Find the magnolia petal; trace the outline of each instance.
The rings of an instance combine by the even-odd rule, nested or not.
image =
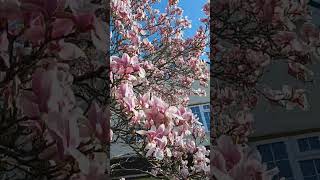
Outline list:
[[[38,104],[35,103],[26,98],[27,97],[22,96],[20,99],[21,110],[24,115],[30,118],[32,118],[40,116],[40,112],[39,109]]]
[[[164,156],[164,153],[162,149],[158,148],[156,148],[155,152],[154,157],[159,160],[163,160]]]
[[[91,126],[95,132],[96,124],[98,122],[101,117],[99,114],[101,111],[101,110],[97,103],[95,102],[94,101],[91,105],[89,110],[88,111],[88,119],[91,125]]]
[[[76,59],[82,57],[86,57],[85,53],[77,46],[75,44],[71,43],[67,43],[62,40],[62,41],[59,42],[59,44],[61,47],[61,49],[58,54],[61,59],[65,60],[69,60]]]
[[[155,150],[157,148],[154,146],[152,147],[147,151],[146,156],[147,157],[151,156]]]
[[[138,134],[143,135],[144,135],[148,132],[144,130],[139,130],[135,132]]]
[[[97,49],[103,51],[101,52],[106,52],[107,50],[107,39],[108,39],[106,31],[107,28],[103,26],[103,22],[101,20],[97,19],[95,19],[94,26],[95,28],[96,29],[91,31],[91,35],[92,41],[95,46]]]
[[[47,124],[49,129],[55,134],[61,138],[65,136],[64,135],[63,133],[65,129],[64,120],[62,116],[61,117],[61,113],[55,112],[51,112],[49,113],[48,114],[48,118],[46,124]]]
[[[5,31],[1,34],[0,39],[0,51],[7,51],[8,49],[9,41],[8,40],[6,31]]]
[[[172,153],[170,149],[168,148],[166,148],[166,153],[168,157],[172,157]]]
[[[78,108],[76,109],[74,109],[66,118],[68,122],[69,120],[68,130],[69,128],[69,135],[68,135],[70,139],[69,140],[69,147],[74,147],[75,149],[79,145],[81,140],[80,139],[80,132],[79,128],[78,123],[77,124],[79,118],[82,113],[80,109]]]
[[[114,140],[113,139],[113,132],[110,128],[110,141]]]
[[[73,20],[64,18],[58,18],[60,19],[56,19],[52,24],[52,35],[51,33],[52,38],[56,39],[57,38],[65,36],[73,32],[74,26]]]
[[[90,161],[86,156],[76,149],[70,148],[69,150],[68,148],[68,153],[75,158],[75,159],[78,163],[80,171],[85,174],[88,175],[90,172]]]

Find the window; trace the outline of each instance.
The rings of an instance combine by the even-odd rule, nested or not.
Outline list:
[[[277,180],[281,178],[281,177],[285,177],[286,179],[287,180],[293,180],[293,175],[290,163],[288,157],[286,146],[283,142],[275,142],[277,143],[266,144],[257,146],[258,151],[261,153],[262,159],[263,162],[266,163],[268,169],[271,169],[275,167],[278,167],[280,171],[279,175],[275,176],[274,180]]]
[[[200,122],[201,122],[208,132],[210,128],[210,105],[206,104],[207,105],[202,105],[194,106],[190,108],[193,113],[194,114],[198,117]]]
[[[194,106],[196,107],[191,107],[191,109],[193,113],[194,114],[198,117],[200,122],[204,124],[202,118],[201,112],[199,106]]]
[[[264,140],[261,142],[254,143],[261,155],[262,160],[266,165],[268,169],[272,169],[274,167],[278,167],[280,171],[280,175],[272,180],[279,180],[279,177],[285,177],[286,180],[320,180],[320,131],[315,133],[301,134],[302,135],[294,136],[282,137],[274,139]]]
[[[301,170],[304,180],[320,180],[320,159],[310,159],[312,160],[307,160],[299,161],[300,166]]]
[[[299,139],[297,140],[300,152],[304,152],[314,150],[319,150],[320,148],[320,144],[319,137],[317,136],[313,136],[315,137],[311,137]]]

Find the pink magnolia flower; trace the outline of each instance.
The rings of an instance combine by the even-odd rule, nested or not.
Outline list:
[[[131,97],[134,96],[133,87],[131,84],[127,83],[124,83],[120,85],[118,91],[119,98]]]
[[[221,171],[225,171],[226,172],[233,168],[241,159],[242,158],[242,154],[240,146],[234,144],[231,138],[231,137],[222,135],[218,140],[217,138],[217,152],[218,154],[213,158],[213,162],[212,160],[214,166],[216,165],[221,168]],[[225,162],[221,162],[221,160],[223,161]]]
[[[95,101],[94,103],[92,103],[90,108],[88,112],[88,119],[90,123],[91,128],[95,135],[102,143],[106,143],[111,141],[111,136],[112,132],[109,132],[110,124],[108,117],[109,114],[101,109]]]
[[[180,1],[178,0],[169,0],[169,5],[172,6],[178,3]]]
[[[28,40],[33,43],[34,46],[36,46],[40,44],[40,43],[44,41],[45,33],[44,21],[44,17],[42,15],[38,15],[38,16],[32,18],[30,22],[30,28],[27,29],[24,33],[24,37]]]
[[[74,20],[76,23],[77,28],[81,31],[84,32],[86,32],[90,30],[94,29],[94,15],[91,13],[82,13],[84,14],[79,14],[75,16],[74,15]]]
[[[106,26],[104,26],[106,23],[99,19],[95,18],[94,21],[94,30],[91,30],[91,37],[92,41],[97,49],[103,51],[101,52],[106,52],[107,50],[107,38]]]
[[[171,152],[170,151],[166,146],[168,142],[166,135],[165,137],[164,135],[161,139],[157,137],[155,138],[153,142],[147,144],[146,149],[148,149],[148,152],[146,153],[146,157],[148,157],[152,155],[157,159],[162,161],[165,155],[164,153],[166,152],[167,156],[171,156]]]
[[[165,146],[168,144],[168,138],[166,137],[167,131],[165,130],[165,126],[166,125],[162,124],[157,128],[154,126],[151,127],[151,129],[147,131],[143,130],[137,131],[137,133],[143,135],[147,135],[148,143],[145,148],[147,150],[146,157],[148,157],[152,155],[159,160],[161,160],[164,158],[165,154],[170,157],[172,156],[170,149]]]
[[[197,147],[197,152],[195,153],[193,157],[194,167],[196,170],[201,172],[202,171],[206,174],[208,174],[210,170],[210,167],[208,163],[211,161],[206,157],[209,155],[209,151],[203,146],[201,146],[201,145]]]
[[[60,19],[55,19],[55,21],[51,24],[52,28],[51,38],[55,39],[66,36],[73,32],[74,30],[74,21],[73,23],[72,19],[66,18],[58,18]]]
[[[131,122],[133,125],[143,123],[141,122],[145,122],[144,120],[145,116],[145,112],[142,110],[137,110],[139,111],[133,110],[134,115],[133,116],[131,119]]]
[[[111,63],[110,65],[113,72],[118,74],[121,75],[126,75],[124,76],[132,75],[135,73],[136,73],[140,76],[138,77],[144,78],[146,73],[144,69],[136,56],[134,56],[130,58],[128,54],[123,54],[122,58],[121,58],[114,56],[111,57]]]
[[[146,117],[149,120],[153,120],[155,124],[159,125],[164,123],[166,122],[165,113],[168,107],[168,105],[159,98],[152,96],[150,102],[149,100],[149,104],[150,108],[146,110],[145,109]]]
[[[86,56],[85,54],[79,47],[72,43],[65,42],[64,40],[60,40],[58,43],[59,49],[58,54],[61,59],[66,60],[76,59],[81,57],[85,58]]]
[[[230,174],[231,176],[234,180],[249,179],[255,179],[270,180],[274,179],[272,178],[280,172],[277,168],[270,169],[272,170],[267,170],[267,169],[266,165],[262,164],[260,155],[256,150],[252,150],[247,148],[245,148],[243,157],[239,164],[231,170]]]
[[[146,93],[143,95],[139,95],[138,102],[139,100],[139,104],[143,107],[141,108],[149,108],[149,104],[148,103],[150,99],[151,95],[149,91],[148,93]]]
[[[61,95],[61,90],[55,91],[54,90],[59,87],[59,83],[57,77],[57,73],[55,70],[51,70],[47,71],[43,69],[37,69],[34,73],[32,77],[32,90],[34,95],[29,95],[30,99],[28,100],[34,101],[34,103],[38,104],[40,113],[41,112],[48,112],[50,107],[48,106],[48,102],[50,98],[52,99],[53,97],[58,98],[60,98],[57,96]]]
[[[3,52],[8,50],[9,40],[8,42],[7,34],[8,33],[5,32],[1,33],[0,38],[0,52]]]
[[[78,29],[83,32],[86,32],[90,30],[94,29],[95,15],[94,13],[98,6],[94,4],[89,1],[81,0],[68,0],[68,5],[72,11],[73,13],[75,23]]]
[[[82,113],[75,109],[76,110],[74,110],[70,112],[62,111],[64,112],[49,112],[47,116],[47,120],[48,128],[50,133],[57,142],[58,150],[60,157],[62,158],[66,155],[71,155],[75,151],[79,144],[81,140],[80,141],[79,128],[77,122],[77,121],[80,117],[78,115]]]

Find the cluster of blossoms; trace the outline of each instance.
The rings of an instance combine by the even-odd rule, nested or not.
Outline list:
[[[211,144],[218,144],[211,148],[211,167],[214,171],[213,178],[218,179],[240,179],[244,177],[259,179],[272,179],[277,173],[277,169],[267,170],[263,164],[257,152],[245,146],[249,136],[253,131],[253,116],[251,112],[256,107],[260,100],[264,99],[274,104],[290,109],[296,106],[306,110],[308,106],[304,90],[298,87],[283,86],[282,90],[276,90],[264,81],[268,71],[277,66],[277,62],[283,62],[287,64],[288,74],[299,80],[309,80],[312,74],[308,67],[312,60],[318,58],[319,31],[311,22],[310,13],[307,6],[307,1],[266,1],[231,0],[225,1],[219,0],[210,5],[206,4],[203,9],[207,17],[211,9],[211,16],[200,20],[205,24],[210,23],[213,32],[211,48],[211,57],[212,68],[210,75],[212,83],[210,89],[212,105]],[[208,67],[199,59],[205,48],[208,37],[207,31],[208,25],[200,27],[194,37],[184,39],[182,31],[191,25],[186,18],[182,17],[183,11],[177,5],[177,1],[170,1],[164,13],[152,8],[153,1],[124,1],[118,0],[111,3],[113,14],[112,19],[111,54],[116,56],[112,60],[113,97],[117,103],[113,105],[115,112],[121,112],[125,116],[130,127],[135,129],[134,133],[143,137],[143,141],[135,145],[136,149],[150,159],[155,158],[154,166],[160,163],[158,170],[164,176],[168,170],[168,164],[173,164],[172,159],[179,164],[175,169],[174,173],[186,179],[195,178],[194,173],[200,170],[206,173],[205,156],[208,152],[196,144],[197,140],[190,140],[190,136],[196,139],[203,136],[203,132],[191,113],[183,108],[188,102],[188,96],[204,94],[201,90],[192,90],[192,85],[195,81],[199,81],[201,86],[207,87]],[[189,163],[183,158],[177,158],[177,154],[188,154],[193,153],[193,163]],[[114,130],[125,128],[119,123],[115,123]],[[184,151],[184,146],[192,151]]]
[[[145,81],[146,72],[153,69],[149,66],[149,70],[144,70],[145,64],[141,63],[136,57],[130,57],[125,53],[122,58],[112,57],[111,65],[113,73],[113,82],[119,82],[118,86],[114,86],[113,95],[116,101],[117,108],[121,110],[126,119],[113,119],[116,121],[126,121],[129,129],[132,127],[135,128],[135,133],[144,137],[144,141],[134,146],[147,157],[158,160],[162,169],[168,165],[180,167],[179,174],[176,174],[176,178],[180,176],[187,178],[191,175],[202,173],[204,175],[209,173],[209,166],[208,151],[205,147],[196,145],[196,140],[204,138],[205,134],[204,129],[200,122],[195,117],[190,110],[183,106],[171,106],[160,98],[153,94],[154,90],[150,90],[142,94],[134,92],[135,85],[139,85],[141,81]],[[188,167],[186,163],[188,159],[187,154],[194,154],[194,169]],[[127,137],[121,134],[122,139]],[[114,130],[116,136],[118,130]]]
[[[0,108],[1,112],[0,137],[1,141],[0,174],[1,179],[32,179],[36,178],[45,179],[106,179],[107,161],[107,148],[111,136],[106,99],[109,97],[105,94],[97,95],[96,91],[108,91],[107,80],[107,64],[105,58],[107,39],[106,23],[104,19],[105,4],[83,0],[14,0],[14,1],[0,1],[0,70],[0,91],[2,95]]]
[[[111,99],[112,124],[111,128],[114,134],[114,143],[117,143],[116,139],[124,140],[129,136],[139,137],[143,140],[128,144],[139,154],[143,155],[151,164],[151,168],[153,175],[161,175],[171,179],[185,179],[200,178],[205,179],[209,177],[209,150],[200,144],[205,140],[205,131],[203,126],[187,107],[190,95],[205,95],[204,88],[208,86],[209,70],[207,63],[200,59],[207,45],[208,25],[201,26],[193,37],[187,39],[183,35],[183,31],[191,27],[191,23],[183,14],[183,10],[177,6],[178,1],[169,1],[164,13],[152,7],[156,1],[114,0],[111,3],[112,14],[111,25],[111,68],[110,77],[112,82],[111,87]],[[201,89],[193,89],[192,85],[196,80],[201,84]]]

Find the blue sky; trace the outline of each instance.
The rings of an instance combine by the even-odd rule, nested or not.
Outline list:
[[[200,20],[198,19],[205,17],[205,15],[202,9],[207,0],[179,0],[178,6],[182,8],[184,10],[183,12],[183,16],[187,16],[190,21],[191,19],[192,23],[192,27],[184,32],[184,36],[186,37],[189,37],[194,35],[197,29],[201,24]],[[168,3],[168,0],[161,0],[161,2],[157,4],[156,4],[155,8],[160,10],[160,12],[163,12]]]
[[[190,36],[194,34],[199,26],[202,24],[199,19],[205,17],[205,15],[203,11],[202,12],[203,7],[207,1],[208,0],[180,0],[179,4],[178,5],[184,10],[183,15],[188,17],[192,22],[192,28],[186,31],[185,34],[186,36]]]
[[[200,21],[200,18],[204,18],[205,16],[204,12],[202,11],[203,7],[207,2],[207,0],[179,0],[178,6],[182,8],[183,10],[183,16],[187,16],[190,21],[191,19],[192,26],[191,28],[184,31],[184,37],[190,37],[194,36],[199,26],[204,24]],[[156,4],[154,7],[155,8],[160,10],[160,12],[164,12],[166,7],[168,3],[168,0],[161,0],[161,2]],[[206,56],[202,56],[203,59],[208,60],[208,57]]]

